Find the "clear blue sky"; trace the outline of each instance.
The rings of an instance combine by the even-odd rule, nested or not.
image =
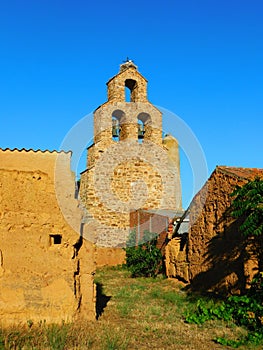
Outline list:
[[[263,85],[263,0],[150,0],[117,1],[17,0],[0,2],[0,121],[0,148],[59,149],[62,140],[74,124],[106,101],[106,81],[118,72],[120,63],[128,57],[134,60],[140,71],[148,80],[149,99],[153,104],[164,107],[181,117],[193,131],[202,146],[207,162],[209,175],[217,165],[253,167],[262,167]],[[191,195],[191,183],[190,167],[182,160],[184,207],[189,202]]]

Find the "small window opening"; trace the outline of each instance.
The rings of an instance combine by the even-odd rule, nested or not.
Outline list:
[[[50,246],[56,245],[60,245],[62,242],[62,235],[58,234],[51,234],[50,237]]]

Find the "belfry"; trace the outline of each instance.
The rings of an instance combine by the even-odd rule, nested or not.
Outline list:
[[[94,143],[88,148],[87,169],[81,173],[80,197],[88,213],[88,234],[96,245],[98,250],[109,258],[109,264],[117,259],[117,252],[119,248],[125,246],[130,227],[130,212],[138,209],[149,210],[181,210],[181,195],[179,153],[177,140],[171,136],[163,136],[161,111],[148,101],[147,92],[147,81],[139,72],[133,61],[129,60],[120,65],[120,72],[107,82],[108,100],[94,111]]]

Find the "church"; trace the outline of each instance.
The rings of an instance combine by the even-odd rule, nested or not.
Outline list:
[[[174,217],[174,211],[182,212],[182,206],[180,176],[180,165],[178,143],[176,139],[170,135],[164,136],[162,126],[162,113],[148,100],[147,91],[147,80],[141,74],[133,61],[129,60],[120,65],[120,71],[107,82],[108,100],[94,111],[94,143],[88,148],[87,169],[81,173],[80,190],[80,198],[87,211],[87,223],[89,239],[93,240],[96,246],[98,265],[123,263],[124,251],[120,248],[124,247],[130,231],[130,213],[139,210],[150,211],[157,214],[172,211]],[[159,227],[159,234],[165,227]]]

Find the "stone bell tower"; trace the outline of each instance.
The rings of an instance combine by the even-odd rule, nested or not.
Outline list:
[[[87,169],[81,174],[80,197],[88,212],[88,218],[89,234],[98,247],[112,249],[124,246],[129,232],[129,222],[130,212],[137,209],[154,210],[164,209],[169,210],[181,210],[181,194],[178,143],[172,136],[162,138],[162,113],[147,100],[147,80],[138,72],[137,67],[130,59],[121,64],[119,73],[107,82],[108,98],[107,102],[98,107],[94,113],[94,143],[88,148]]]

